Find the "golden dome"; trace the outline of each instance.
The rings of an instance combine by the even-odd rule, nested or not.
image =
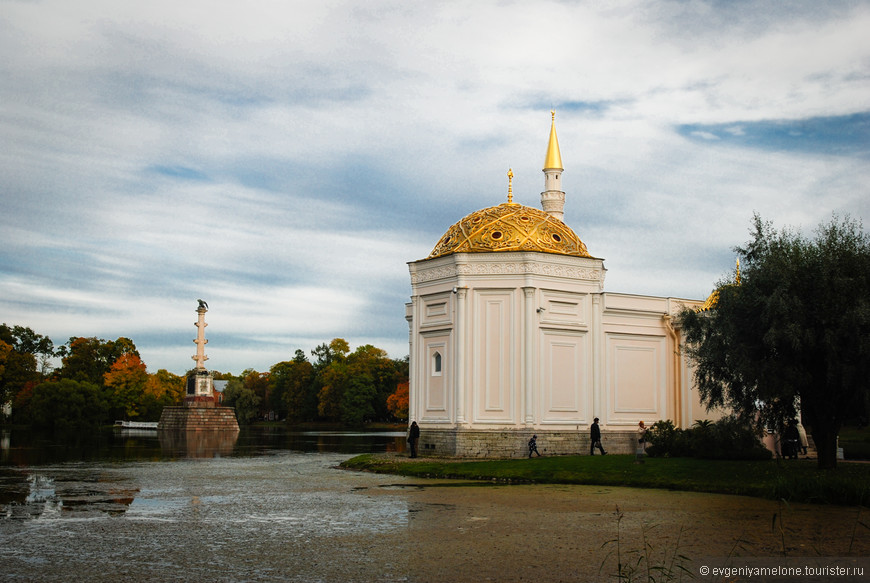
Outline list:
[[[709,311],[713,309],[717,306],[719,298],[719,290],[714,290],[708,297],[704,303],[700,307],[696,309],[696,312],[704,312]]]
[[[582,257],[591,257],[585,245],[569,227],[542,210],[513,203],[505,203],[500,205],[476,211],[468,215],[449,228],[429,255],[429,259],[456,253],[471,253],[517,251],[527,251],[549,253]]]

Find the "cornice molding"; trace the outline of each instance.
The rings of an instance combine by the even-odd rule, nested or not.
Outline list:
[[[565,256],[554,256],[538,253],[519,253],[512,257],[504,257],[508,254],[475,254],[453,255],[428,261],[421,261],[410,263],[411,283],[416,284],[450,278],[498,275],[536,275],[603,283],[605,270],[601,260],[580,258],[566,261]]]

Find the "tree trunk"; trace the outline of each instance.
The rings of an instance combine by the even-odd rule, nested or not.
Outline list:
[[[837,432],[832,430],[816,429],[815,426],[812,430],[812,435],[817,451],[817,465],[818,469],[836,469],[837,465]]]

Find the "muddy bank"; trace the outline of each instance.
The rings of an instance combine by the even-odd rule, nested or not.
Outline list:
[[[646,540],[655,564],[660,565],[681,554],[696,562],[705,557],[797,557],[866,557],[870,551],[870,532],[859,522],[868,523],[867,511],[854,508],[790,505],[748,497],[607,487],[545,485],[401,488],[410,508],[408,569],[409,581],[604,581],[616,572],[616,542],[618,527],[623,563],[635,563]],[[373,495],[394,495],[383,489]],[[617,520],[617,507],[623,518]]]

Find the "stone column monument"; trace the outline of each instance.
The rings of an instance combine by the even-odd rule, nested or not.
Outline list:
[[[198,318],[194,325],[197,327],[197,337],[194,341],[197,346],[196,355],[191,358],[196,362],[195,368],[187,377],[184,406],[164,407],[157,427],[161,432],[161,443],[167,442],[173,449],[181,443],[189,446],[193,443],[190,431],[199,432],[206,430],[224,430],[238,433],[239,428],[233,408],[216,406],[213,389],[213,376],[205,367],[206,356],[204,348],[208,341],[205,337],[205,315],[208,310],[208,304],[200,299],[196,310]],[[215,437],[219,443],[223,448],[225,439],[221,437]],[[200,446],[204,438],[201,434],[195,441]],[[209,451],[213,450],[209,441]],[[229,447],[232,449],[233,440]]]
[[[205,338],[205,327],[208,325],[205,321],[205,314],[208,310],[208,306],[206,302],[200,298],[198,307],[196,311],[198,315],[198,321],[194,324],[198,329],[197,337],[194,341],[197,345],[197,354],[192,357],[196,362],[196,370],[205,370],[205,361],[209,359],[204,353],[204,346],[209,342]]]
[[[208,341],[205,337],[205,328],[207,324],[205,320],[205,315],[208,310],[208,304],[199,298],[197,311],[198,318],[194,325],[197,327],[197,338],[193,341],[197,346],[196,355],[191,358],[196,362],[195,372],[187,378],[187,392],[185,398],[185,405],[189,407],[214,407],[213,386],[213,378],[205,366],[205,362],[209,358],[205,355],[204,348]]]

